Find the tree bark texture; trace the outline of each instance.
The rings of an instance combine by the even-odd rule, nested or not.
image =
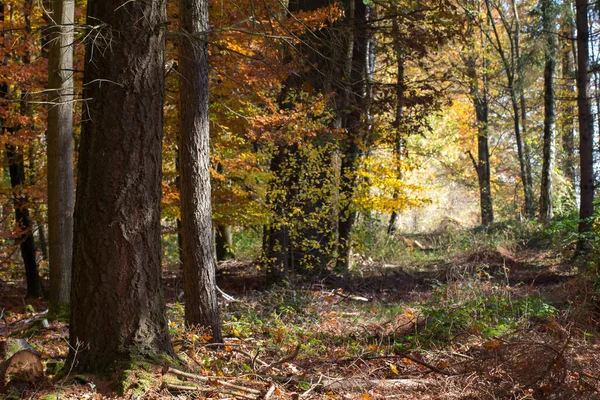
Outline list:
[[[73,135],[72,131],[73,121],[73,41],[75,4],[74,0],[53,0],[53,7],[49,59],[49,100],[47,138],[48,170],[48,203],[50,291],[49,313],[59,315],[65,313],[70,301],[73,237],[74,187],[73,154]]]
[[[555,147],[556,125],[555,86],[556,56],[557,46],[556,17],[555,6],[553,0],[542,0],[542,9],[543,29],[546,36],[545,56],[544,79],[544,126],[543,149],[542,175],[540,199],[540,221],[545,224],[549,223],[553,216],[553,204],[552,200],[553,188],[553,173],[555,162]]]
[[[74,222],[74,247],[70,334],[71,360],[76,362],[76,370],[99,371],[136,356],[147,356],[173,352],[169,337],[161,279],[161,257],[160,228],[162,111],[164,91],[164,61],[166,18],[166,0],[134,2],[124,0],[112,2],[88,0],[87,23],[94,30],[89,36],[95,38],[87,43],[83,98],[89,99],[84,109]]]
[[[588,15],[588,0],[576,0],[577,51],[577,63],[578,67],[577,78],[578,95],[577,97],[579,124],[580,148],[580,210],[579,215],[580,219],[579,228],[580,235],[592,231],[592,222],[590,217],[593,215],[594,185],[593,156],[593,118],[590,101],[589,64],[589,38]],[[589,249],[589,242],[583,238],[579,243],[578,250],[583,253]]]
[[[184,278],[185,316],[187,326],[201,326],[211,329],[213,342],[222,342],[221,325],[217,300],[211,202],[209,126],[208,101],[208,56],[207,45],[209,25],[208,16],[208,0],[180,0],[180,25],[183,35],[180,42],[179,69],[180,77],[180,142],[179,146],[181,186],[182,255]]]

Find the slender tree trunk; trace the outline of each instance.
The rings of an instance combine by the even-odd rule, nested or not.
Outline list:
[[[394,35],[397,67],[396,92],[396,105],[394,127],[396,130],[395,144],[393,150],[393,156],[396,162],[400,163],[402,159],[404,150],[404,138],[402,134],[402,127],[404,107],[405,85],[405,59],[401,43],[398,37],[399,33],[398,24],[394,19],[392,35]],[[388,226],[388,234],[392,236],[395,234],[397,227],[398,212],[393,209]],[[397,177],[401,179],[402,171],[400,165],[397,169]],[[397,193],[394,193],[394,198],[397,198]]]
[[[340,174],[340,203],[338,219],[338,259],[336,265],[337,272],[346,273],[350,267],[351,245],[351,233],[356,218],[356,214],[352,206],[356,181],[356,173],[360,156],[360,143],[364,140],[368,129],[362,117],[368,113],[365,109],[368,103],[366,81],[369,73],[367,51],[368,53],[369,33],[367,28],[368,18],[368,8],[362,0],[348,0],[345,17],[350,31],[346,38],[346,54],[344,64],[344,89],[342,107],[339,111],[342,115],[342,125],[346,132],[346,137],[342,145],[342,156]]]
[[[578,66],[577,77],[578,94],[577,98],[579,122],[580,149],[580,213],[579,234],[585,234],[591,232],[592,228],[591,216],[593,215],[594,185],[593,156],[593,119],[590,102],[589,67],[589,39],[588,16],[588,0],[576,0],[577,49],[577,62]],[[582,237],[578,243],[578,254],[589,252],[590,246],[588,238]]]
[[[553,186],[553,181],[552,174],[554,169],[555,155],[555,138],[556,122],[555,91],[556,52],[557,46],[556,17],[554,2],[551,0],[542,0],[542,13],[544,34],[546,35],[544,80],[544,108],[545,112],[544,123],[544,133],[543,156],[540,209],[540,221],[545,224],[549,223],[553,216],[553,204],[552,200]]]
[[[564,97],[561,116],[562,125],[561,129],[562,133],[562,168],[566,179],[571,183],[573,196],[575,195],[576,179],[576,167],[575,130],[575,112],[576,86],[575,82],[576,78],[576,69],[574,64],[576,56],[574,39],[565,41],[565,45],[562,49],[562,77],[564,84]],[[572,14],[568,10],[563,17],[563,35],[569,37],[575,37],[575,28]]]
[[[16,238],[20,244],[20,249],[24,265],[27,288],[26,296],[33,298],[41,297],[43,293],[41,279],[39,275],[33,233],[33,226],[30,217],[27,195],[22,192],[23,187],[25,183],[25,170],[22,150],[13,145],[5,145],[9,167],[11,186],[13,190],[16,226],[20,233]]]
[[[233,251],[232,230],[231,226],[227,225],[220,224],[216,226],[215,243],[216,261],[222,261],[233,258],[235,257]],[[218,163],[217,168],[217,172],[221,174],[225,173],[224,166],[220,163]]]
[[[531,153],[527,138],[527,112],[525,96],[524,67],[521,55],[521,23],[516,0],[512,0],[513,15],[515,22],[515,30],[512,32],[514,45],[514,56],[511,56],[512,60],[513,82],[510,86],[511,90],[517,91],[519,99],[520,121],[520,127],[515,129],[515,131],[519,130],[520,139],[522,150],[522,161],[524,169],[524,182],[523,180],[525,199],[525,214],[528,219],[533,219],[535,216],[535,204],[533,190],[533,183],[531,165]],[[519,116],[515,114],[516,123],[519,123]]]
[[[213,342],[222,343],[221,324],[216,292],[215,261],[212,221],[210,170],[209,122],[208,105],[208,58],[207,43],[209,27],[208,16],[208,0],[180,0],[180,24],[183,36],[180,42],[179,69],[180,75],[180,139],[181,201],[185,313],[185,319],[188,326],[199,326],[211,329]]]
[[[53,24],[51,34],[49,58],[49,100],[47,138],[48,136],[48,203],[50,291],[49,306],[49,313],[53,315],[67,314],[70,298],[73,234],[74,188],[72,133],[73,117],[72,105],[73,97],[73,31],[75,4],[74,0],[53,0]]]
[[[227,225],[218,225],[216,229],[216,236],[215,240],[216,254],[217,261],[223,261],[229,259],[234,258],[232,236],[232,231],[231,226]]]
[[[38,229],[39,244],[42,255],[42,259],[44,260],[48,260],[48,246],[46,230],[44,222],[40,222],[39,221],[37,231]]]
[[[92,33],[96,40],[87,42],[83,98],[90,99],[84,108],[74,222],[74,248],[70,330],[70,360],[78,371],[100,371],[113,366],[120,361],[163,353],[173,354],[168,331],[161,277],[161,230],[160,225],[162,113],[164,90],[164,63],[166,20],[166,0],[108,2],[101,0],[88,0],[87,24],[97,30]]]

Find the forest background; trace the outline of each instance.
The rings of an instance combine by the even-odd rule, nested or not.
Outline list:
[[[166,289],[171,310],[183,311],[181,330],[204,327],[203,340],[223,343],[222,320],[217,302],[216,261],[225,269],[234,257],[251,277],[240,285],[293,289],[321,283],[337,297],[350,288],[361,293],[352,279],[414,266],[436,277],[411,275],[402,280],[430,286],[447,300],[450,278],[439,279],[439,269],[455,267],[461,256],[469,277],[490,278],[488,284],[498,289],[497,275],[504,276],[508,290],[515,279],[506,265],[531,266],[531,254],[521,253],[532,247],[546,254],[544,274],[559,264],[547,260],[561,254],[559,284],[566,275],[591,292],[588,301],[596,302],[598,275],[594,194],[600,106],[600,76],[597,34],[600,13],[595,4],[550,1],[330,1],[126,2],[112,8],[100,2],[22,0],[0,4],[2,39],[0,43],[0,149],[4,166],[0,190],[0,265],[2,285],[34,299],[49,296],[49,320],[70,321],[70,354],[66,364],[85,372],[101,371],[119,361],[157,353],[175,354],[167,331],[176,317],[165,318],[161,280],[180,282]],[[480,342],[494,349],[513,333],[497,314],[491,323],[477,306],[464,322],[456,315],[444,315],[449,323],[479,326]],[[565,395],[552,371],[531,383],[517,385],[519,390]],[[532,317],[557,322],[558,308],[544,300]],[[414,329],[433,317],[404,310]],[[432,365],[401,351],[405,364]],[[510,307],[516,321],[524,317],[517,300]],[[428,370],[440,374],[453,363],[443,361]],[[434,336],[453,329],[429,326]],[[111,327],[107,332],[94,332],[90,325]],[[581,394],[591,388],[565,385]],[[439,258],[458,257],[440,267]],[[491,303],[485,290],[480,304]]]

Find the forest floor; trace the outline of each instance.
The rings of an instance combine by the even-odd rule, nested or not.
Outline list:
[[[568,261],[570,254],[545,250],[509,251],[499,246],[448,257],[429,256],[418,262],[408,260],[400,266],[363,261],[352,278],[299,284],[294,288],[265,288],[264,274],[253,262],[227,261],[218,266],[219,287],[235,299],[221,302],[226,346],[212,347],[206,334],[183,329],[183,307],[178,300],[183,286],[177,271],[166,271],[164,277],[170,329],[180,365],[168,368],[141,361],[111,377],[73,375],[64,364],[67,352],[68,326],[63,322],[35,323],[43,320],[44,300],[25,303],[23,285],[12,282],[1,283],[0,308],[5,310],[0,327],[0,338],[23,338],[41,354],[46,377],[33,383],[11,382],[0,397],[38,399],[175,398],[262,399],[600,399],[600,307],[591,284]]]

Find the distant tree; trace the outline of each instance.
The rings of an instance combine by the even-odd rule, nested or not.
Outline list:
[[[591,232],[592,228],[591,218],[593,214],[594,188],[593,149],[593,118],[590,101],[589,62],[589,42],[590,38],[588,22],[588,0],[576,0],[577,53],[577,83],[578,93],[577,97],[579,124],[579,134],[580,140],[579,144],[580,160],[580,187],[579,234],[585,234]],[[578,243],[578,254],[586,253],[590,248],[588,239],[583,236]]]
[[[48,96],[50,104],[48,110],[47,146],[48,158],[48,204],[50,288],[49,309],[50,314],[61,314],[66,313],[70,298],[73,234],[74,192],[73,147],[73,108],[72,104],[74,95],[73,74],[73,40],[75,8],[75,0],[53,0],[52,10],[49,61],[49,89]]]
[[[222,342],[220,315],[217,300],[215,274],[215,251],[213,237],[211,200],[209,131],[208,96],[208,62],[207,39],[209,29],[208,12],[208,2],[204,0],[180,0],[180,24],[182,36],[180,43],[179,65],[180,115],[180,135],[179,150],[180,162],[182,259],[184,278],[185,316],[187,326],[200,326],[210,328],[213,342]]]
[[[556,6],[553,0],[542,0],[541,6],[543,35],[546,41],[544,49],[544,123],[542,175],[540,201],[540,221],[545,224],[549,223],[553,216],[553,203],[552,199],[553,191],[553,172],[555,163],[556,109],[555,101],[556,85],[555,75],[556,71],[556,56],[558,44],[558,39],[556,25],[557,11]]]
[[[88,0],[87,25],[93,30],[86,48],[83,98],[89,99],[84,109],[74,222],[74,247],[70,329],[71,360],[76,361],[76,369],[86,371],[103,370],[122,360],[162,353],[174,354],[169,337],[161,279],[160,217],[162,114],[164,87],[164,63],[166,20],[166,0],[132,2],[128,1],[108,2],[101,0]]]
[[[526,111],[524,91],[524,76],[525,65],[523,61],[521,39],[521,23],[516,0],[511,0],[510,4],[500,4],[489,0],[485,0],[486,8],[491,32],[487,34],[490,43],[500,58],[506,78],[506,84],[511,103],[514,130],[524,194],[525,216],[532,219],[535,215],[535,207],[529,145],[525,139],[526,127]],[[503,29],[509,41],[507,46],[503,39],[499,27]],[[497,13],[501,22],[496,21],[495,13]],[[508,15],[507,9],[512,10],[512,15]]]
[[[562,91],[560,106],[560,127],[562,139],[561,166],[566,179],[572,186],[573,197],[575,194],[575,187],[577,186],[576,177],[577,156],[576,152],[575,135],[576,130],[575,121],[576,112],[575,108],[576,102],[576,69],[575,64],[576,52],[575,35],[576,37],[574,17],[571,4],[563,8],[561,22],[561,35],[564,39],[561,43],[560,49],[562,69],[561,73],[562,87]]]

